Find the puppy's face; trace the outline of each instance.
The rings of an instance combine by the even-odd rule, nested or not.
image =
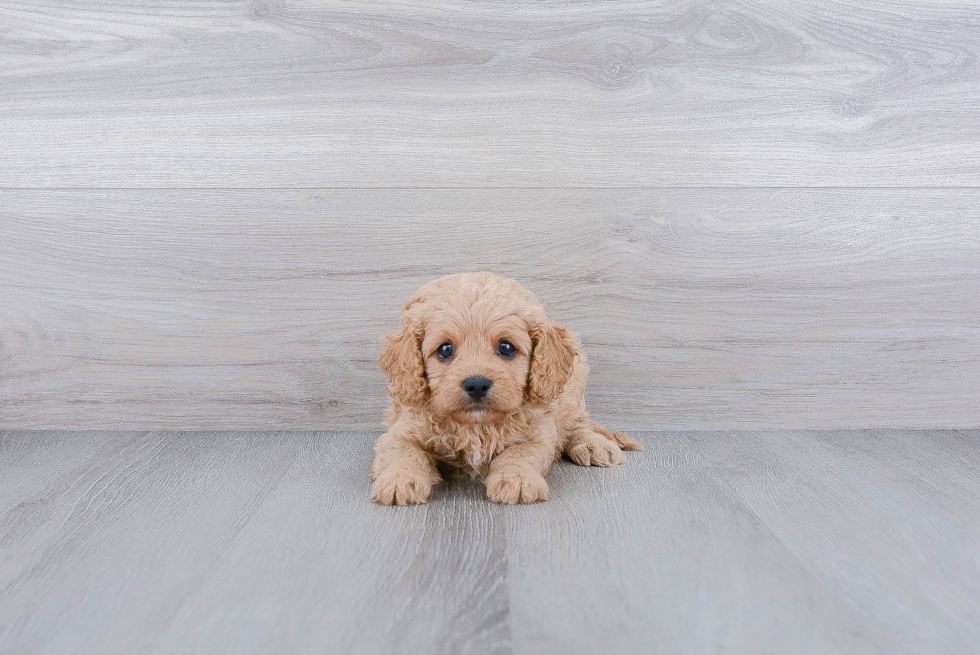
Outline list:
[[[575,353],[574,341],[568,330],[547,319],[535,296],[515,282],[487,273],[465,273],[440,279],[425,285],[406,302],[402,312],[403,329],[388,334],[378,362],[389,379],[388,391],[399,403],[424,407],[433,414],[460,423],[488,423],[502,421],[528,403],[547,404],[556,398],[571,374]]]
[[[523,403],[532,351],[532,341],[526,325],[519,317],[499,311],[491,304],[479,303],[461,311],[449,309],[434,312],[426,326],[422,347],[425,370],[431,395],[430,401],[433,412],[460,423],[478,423],[498,421],[518,410]]]

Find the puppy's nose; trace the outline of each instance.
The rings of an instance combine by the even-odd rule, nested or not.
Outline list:
[[[469,397],[475,400],[482,400],[488,393],[492,385],[492,380],[482,376],[472,376],[465,379],[462,383],[462,387]]]

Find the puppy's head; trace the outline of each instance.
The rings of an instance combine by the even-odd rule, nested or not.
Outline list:
[[[388,392],[401,404],[425,407],[435,415],[461,423],[487,423],[501,421],[527,404],[547,404],[557,398],[572,372],[576,350],[573,337],[565,328],[548,319],[534,295],[515,282],[487,273],[465,273],[446,277],[426,284],[408,299],[402,310],[402,329],[388,334],[379,358],[379,364],[389,380]]]

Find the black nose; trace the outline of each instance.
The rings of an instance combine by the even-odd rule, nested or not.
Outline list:
[[[488,393],[492,385],[492,380],[482,376],[472,376],[465,379],[462,383],[462,387],[467,394],[474,400],[482,400]]]

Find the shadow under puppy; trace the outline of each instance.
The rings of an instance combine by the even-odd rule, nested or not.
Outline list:
[[[554,462],[564,454],[579,465],[611,466],[625,462],[622,450],[640,450],[639,444],[624,434],[601,427],[588,416],[584,398],[589,365],[577,337],[547,317],[536,297],[515,281],[484,272],[451,275],[425,284],[406,301],[401,313],[403,328],[387,334],[378,362],[390,383],[386,389],[393,401],[385,422],[388,431],[379,438],[371,471],[373,502],[402,505],[427,502],[433,486],[443,480],[439,469],[482,477],[490,500],[503,503],[531,503],[548,498],[546,476]]]

